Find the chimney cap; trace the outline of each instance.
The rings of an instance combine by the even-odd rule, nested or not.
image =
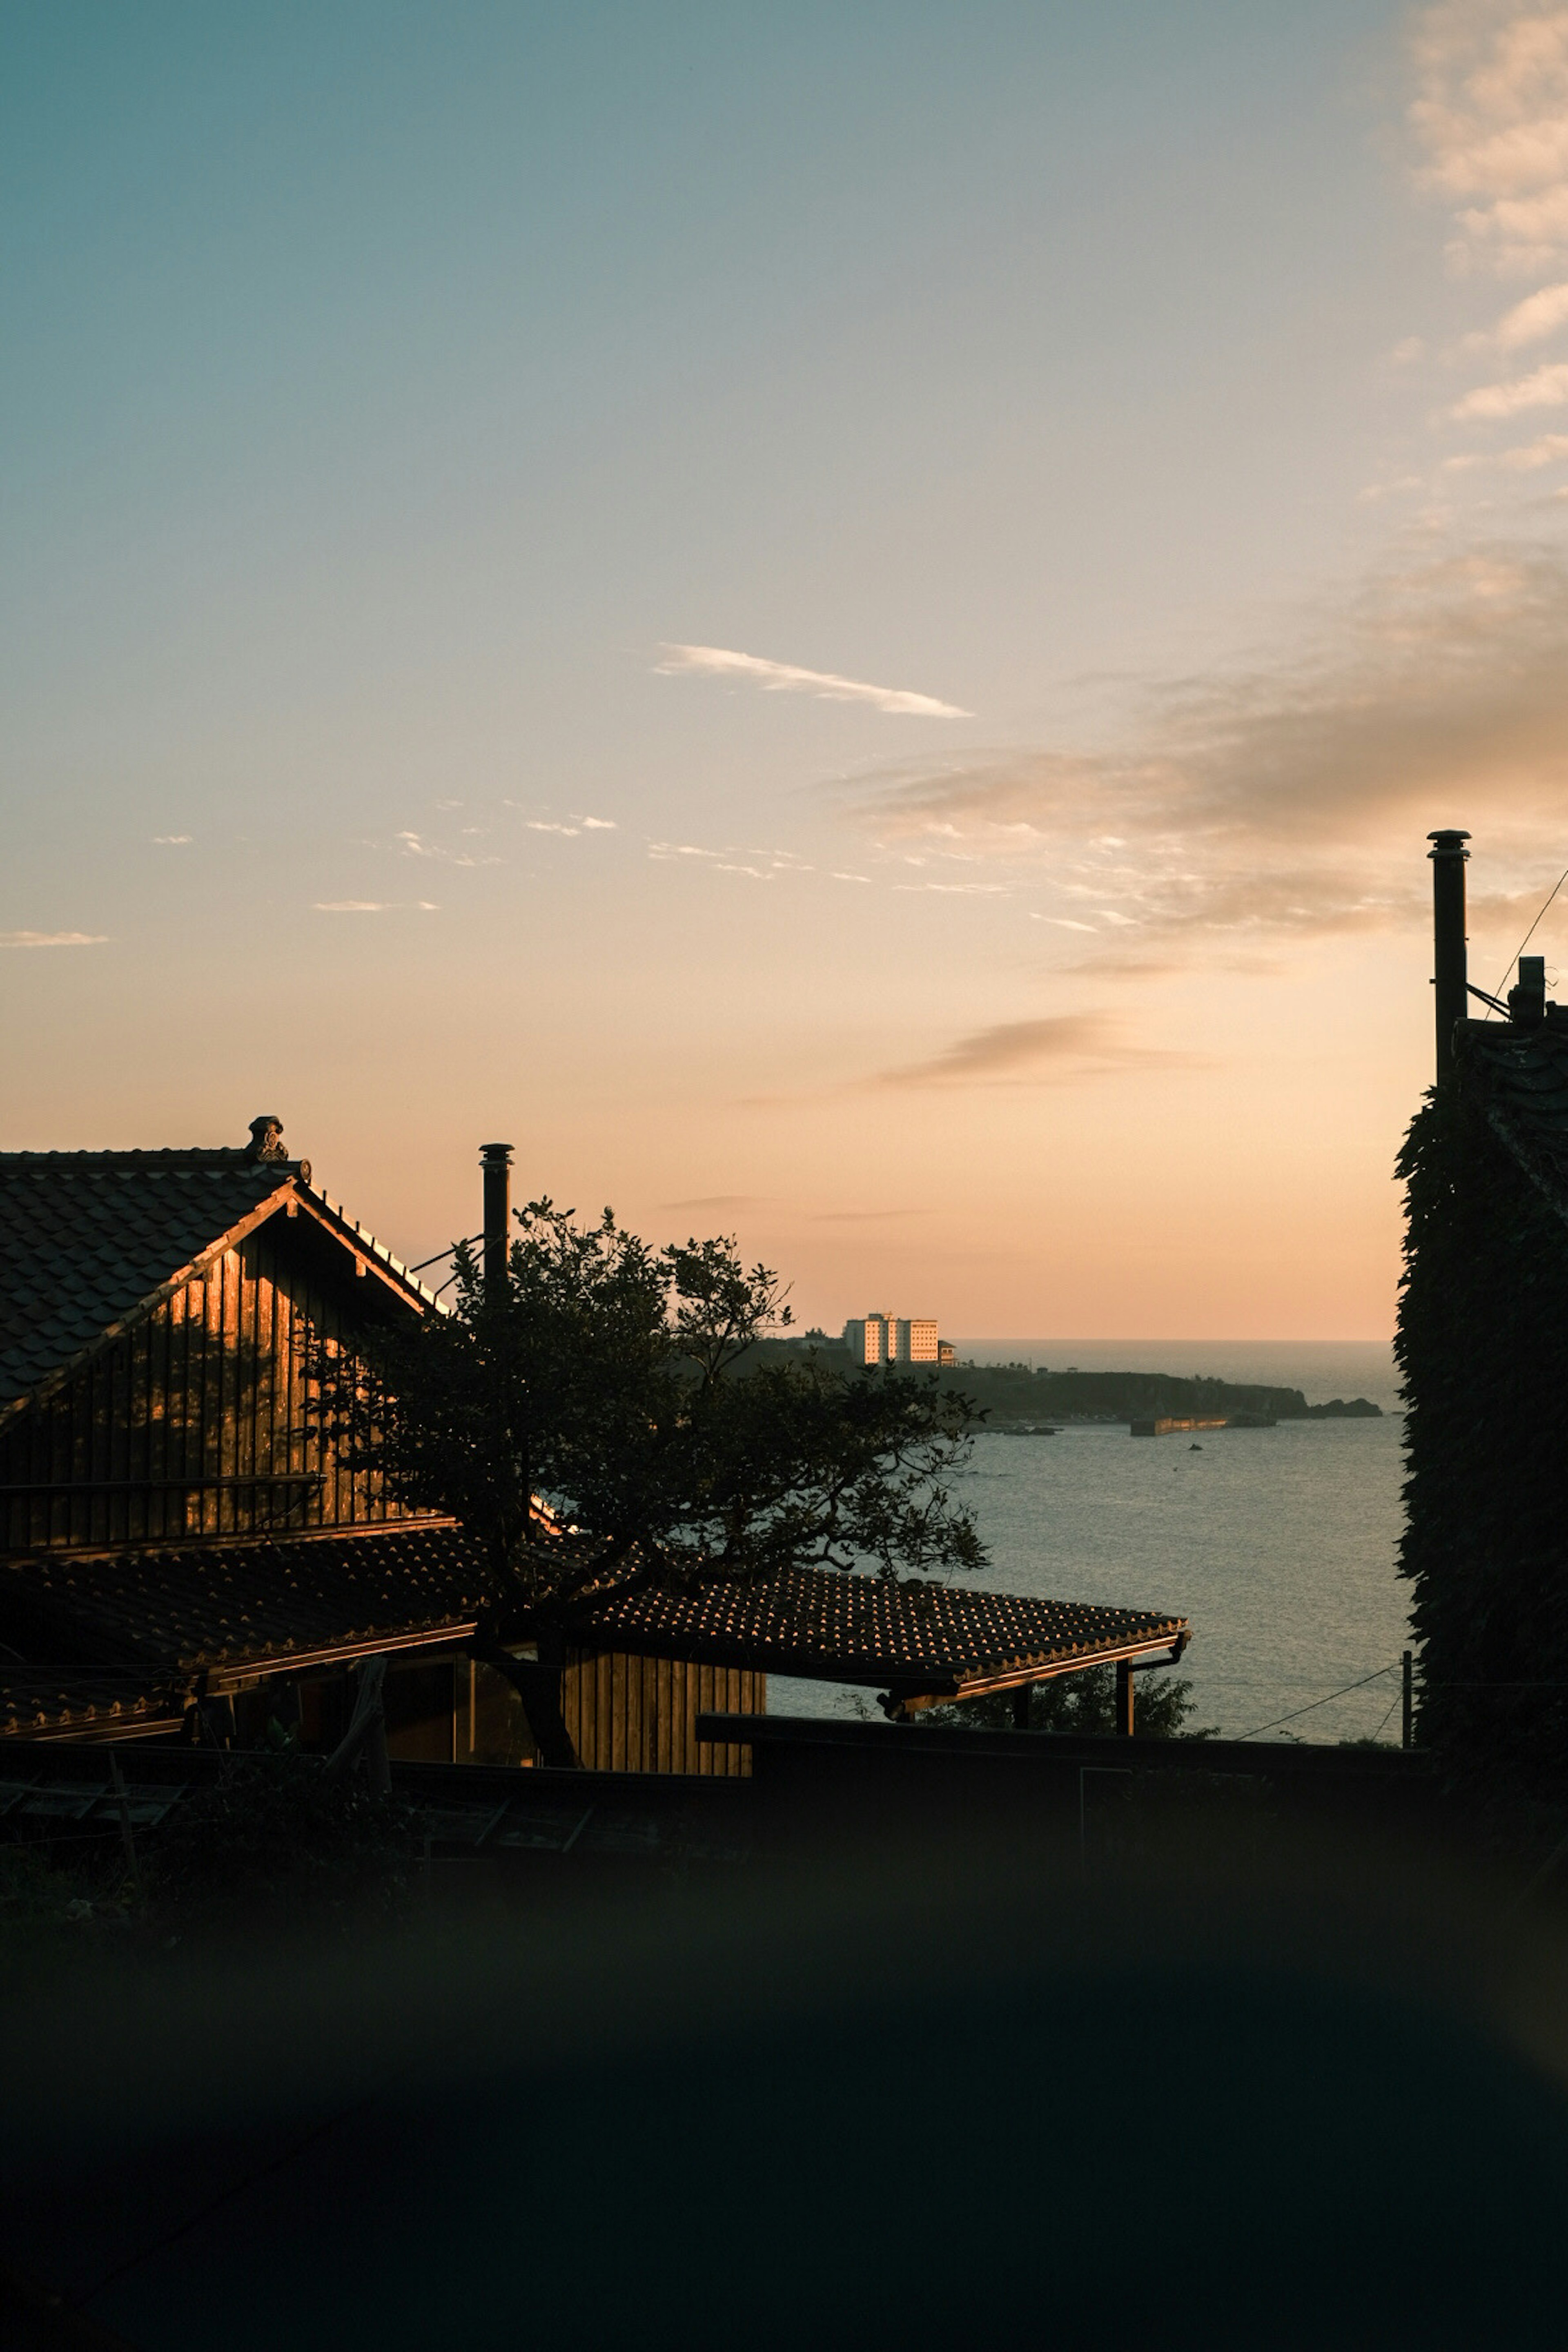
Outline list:
[[[1533,1027],[1544,1021],[1547,1011],[1546,999],[1545,961],[1543,957],[1520,956],[1518,984],[1509,992],[1507,1002],[1510,1019],[1517,1025]]]
[[[1428,854],[1430,858],[1453,857],[1468,859],[1469,853],[1460,845],[1472,837],[1468,831],[1460,829],[1440,829],[1429,833],[1426,838],[1436,845]]]
[[[480,1148],[481,1161],[507,1165],[510,1163],[513,1149],[512,1144],[502,1142],[482,1144]]]

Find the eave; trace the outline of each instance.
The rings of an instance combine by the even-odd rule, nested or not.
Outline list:
[[[1184,1620],[1173,1636],[1164,1632],[1153,1639],[1085,1647],[1068,1656],[1024,1661],[955,1675],[939,1688],[937,1678],[926,1678],[907,1688],[895,1678],[891,1685],[892,1695],[911,1709],[1016,1689],[1103,1664],[1178,1664],[1190,1640],[1190,1629]]]

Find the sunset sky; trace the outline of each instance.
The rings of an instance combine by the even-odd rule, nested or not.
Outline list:
[[[512,1139],[521,1186],[667,1236],[723,1229],[788,1276],[806,1322],[889,1306],[965,1335],[1378,1339],[1391,1329],[1399,1234],[1391,1160],[1431,1069],[1427,830],[1472,830],[1472,976],[1493,987],[1568,857],[1568,8],[1252,0],[610,5],[157,5],[9,9],[0,37],[4,677],[0,1148],[237,1142],[266,1110],[330,1192],[410,1259],[475,1226],[479,1142]],[[1532,941],[1568,979],[1568,888]]]

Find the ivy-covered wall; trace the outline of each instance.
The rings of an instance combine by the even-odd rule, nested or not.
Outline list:
[[[1406,1396],[1407,1513],[1401,1570],[1414,1584],[1413,1625],[1423,1654],[1419,1738],[1461,1769],[1501,1772],[1531,1782],[1568,1770],[1568,1223],[1489,1126],[1483,1108],[1459,1086],[1433,1092],[1412,1124],[1397,1168],[1407,1187],[1407,1231],[1396,1349]]]

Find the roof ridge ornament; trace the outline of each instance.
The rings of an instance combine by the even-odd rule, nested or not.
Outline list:
[[[286,1161],[289,1156],[283,1140],[282,1122],[274,1115],[261,1115],[251,1120],[249,1129],[250,1139],[245,1156],[253,1161],[263,1162]]]

